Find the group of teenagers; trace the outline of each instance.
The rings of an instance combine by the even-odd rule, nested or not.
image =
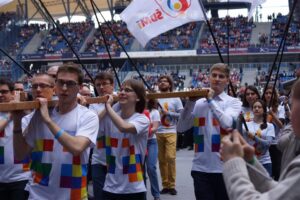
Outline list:
[[[103,103],[86,105],[84,97],[79,94],[83,84],[83,74],[77,64],[67,63],[45,73],[34,74],[31,80],[31,91],[33,98],[41,103],[39,109],[27,111],[0,112],[0,199],[17,200],[27,199],[46,200],[88,199],[88,172],[92,177],[94,200],[146,200],[146,171],[149,178],[151,193],[155,200],[160,200],[164,194],[177,195],[176,184],[176,141],[177,133],[193,129],[194,149],[194,156],[191,173],[193,179],[195,198],[199,200],[284,199],[292,200],[300,199],[300,193],[297,189],[300,178],[300,142],[300,117],[296,117],[300,110],[300,80],[295,82],[289,97],[280,102],[277,94],[273,87],[268,87],[262,97],[254,86],[247,86],[242,100],[231,96],[225,92],[230,80],[230,70],[226,64],[220,63],[211,66],[209,79],[210,83],[206,98],[193,97],[187,98],[184,107],[180,98],[147,99],[144,84],[136,79],[128,79],[123,82],[118,92],[114,92],[114,77],[109,72],[101,72],[94,77],[94,87],[99,96],[106,96],[107,101]],[[16,84],[0,78],[0,103],[16,103]],[[173,92],[173,83],[170,76],[162,75],[158,80],[159,93]],[[156,166],[158,159],[162,185],[160,191]],[[57,99],[57,104],[53,107],[48,107],[48,100]]]

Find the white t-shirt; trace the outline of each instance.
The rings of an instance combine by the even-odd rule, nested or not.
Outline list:
[[[245,121],[248,122],[253,121],[254,116],[252,108],[248,107],[242,107],[242,111]]]
[[[143,114],[138,113],[134,113],[131,117],[125,120],[127,122],[134,125],[138,134],[127,133],[123,133],[118,130],[111,120],[109,116],[106,116],[100,123],[100,131],[105,133],[106,138],[105,143],[106,147],[107,167],[107,173],[103,190],[108,192],[120,194],[145,192],[146,188],[144,182],[142,170],[142,166],[144,163],[147,144],[148,129],[150,124],[149,119]],[[120,112],[118,112],[118,113],[120,117]]]
[[[267,123],[267,128],[266,128],[262,130],[260,128],[260,124],[257,123],[253,121],[251,122],[247,122],[247,126],[250,132],[263,139],[266,139],[266,137],[271,137],[275,138],[275,132],[273,124],[269,123]],[[271,161],[269,150],[265,151],[265,153],[262,153],[262,152],[259,145],[253,140],[247,137],[246,139],[248,143],[254,147],[256,155],[261,164],[273,163]]]
[[[28,180],[30,176],[30,172],[29,165],[30,160],[29,157],[25,159],[22,161],[18,161],[14,158],[13,141],[13,123],[12,121],[7,124],[7,125],[3,131],[0,131],[0,183],[8,183],[21,181]],[[2,120],[4,113],[0,113],[0,119]]]
[[[159,122],[160,124],[160,115],[158,110],[156,109],[152,109],[150,113],[150,117],[151,123],[155,122]],[[152,134],[152,137],[149,137],[148,140],[150,139],[154,139],[156,138],[156,134]]]
[[[160,111],[161,122],[159,127],[157,131],[158,134],[165,133],[175,133],[176,135],[176,126],[178,119],[180,115],[180,112],[183,108],[182,102],[181,102],[180,98],[167,98],[163,99],[158,99],[159,104],[166,110],[171,113],[167,115],[165,115]]]
[[[49,200],[82,199],[87,199],[87,167],[89,156],[89,148],[87,148],[82,152],[80,156],[74,156],[65,149],[54,137],[45,123],[43,123],[40,112],[36,111],[33,115],[31,120],[25,133],[25,138],[27,142],[33,149],[31,153],[32,164],[31,162],[32,177],[26,187],[30,194],[29,199]],[[77,105],[74,109],[67,113],[62,115],[57,112],[56,109],[49,111],[51,118],[59,127],[72,136],[80,136],[88,138],[91,142],[91,146],[95,145],[98,129],[99,127],[98,118],[95,113],[80,105]],[[26,122],[27,115],[22,121]]]
[[[96,145],[93,151],[92,158],[92,165],[96,164],[100,164],[106,166],[106,161],[105,144],[105,136],[103,132],[100,132],[100,129],[99,129],[97,137]],[[98,114],[99,113],[105,109],[105,104],[91,104],[89,108],[90,109],[94,111]]]

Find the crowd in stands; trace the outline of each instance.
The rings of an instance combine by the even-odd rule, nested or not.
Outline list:
[[[252,21],[248,21],[248,19],[249,18],[240,16],[236,18],[227,17],[225,18],[211,18],[210,21],[212,29],[213,32],[216,38],[218,44],[220,48],[227,48],[228,44],[227,39],[227,28],[229,28],[229,42],[230,48],[244,48],[249,46],[250,42],[252,29],[253,27],[253,23]],[[215,47],[211,34],[208,29],[200,41],[200,47],[203,48],[211,48]],[[229,24],[229,26],[226,25]]]
[[[268,37],[269,39],[268,34],[264,33],[259,33],[259,44],[260,46],[264,46],[268,45]]]
[[[16,41],[14,44],[9,48],[11,48],[10,51],[14,56],[24,49],[29,42],[31,40],[35,33],[39,31],[40,29],[39,25],[38,24],[34,24],[28,25],[26,24],[21,27],[20,33],[18,33],[17,43]]]
[[[279,47],[281,40],[283,36],[286,25],[288,21],[288,17],[283,15],[279,13],[277,17],[273,20],[271,34],[270,40],[270,44],[273,46]],[[295,22],[291,22],[286,40],[286,46],[299,46],[300,44],[300,34],[299,32],[300,28],[300,24]]]
[[[174,91],[180,91],[184,89],[185,88],[184,81],[186,79],[185,75],[181,75],[177,73],[179,72],[168,72],[167,75],[171,75],[172,79],[173,77],[174,85]],[[151,74],[143,75],[143,77],[152,90],[157,91],[158,91],[158,81],[159,77],[164,74],[162,74],[156,73],[158,74]],[[138,75],[134,75],[130,78],[137,79],[141,79]]]
[[[4,30],[9,22],[14,19],[15,13],[13,12],[8,12],[4,13],[0,13],[0,31]]]
[[[284,70],[280,71],[278,77],[279,75],[279,83],[287,81],[296,77],[297,69],[293,70]],[[266,70],[260,70],[262,71],[258,71],[257,74],[255,84],[256,85],[261,86],[259,85],[264,85],[268,79],[269,75],[269,72]],[[272,82],[275,81],[276,77],[276,71],[273,71],[270,81]]]
[[[199,32],[201,26],[201,22],[192,22],[176,28],[167,32],[164,33],[154,38],[147,44],[146,49],[147,50],[161,51],[162,50],[176,50],[193,49],[195,45],[195,42]]]
[[[0,70],[6,70],[10,69],[11,63],[10,63],[5,59],[1,59],[0,62]]]
[[[191,85],[192,88],[198,88],[209,87],[209,68],[203,69],[204,68],[200,68],[198,71],[194,71],[192,70],[190,74],[191,74],[192,78]],[[233,85],[237,85],[239,86],[242,80],[242,73],[238,72],[236,68],[232,69],[230,75],[230,79]]]
[[[126,50],[129,50],[134,39],[133,37],[128,30],[126,24],[122,21],[117,21],[115,22],[110,22],[110,26],[113,31],[118,38],[123,44]],[[92,52],[97,53],[102,52],[106,52],[105,43],[103,37],[102,37],[100,29],[98,28],[95,32],[93,37],[89,42],[88,40],[85,52]],[[105,36],[106,41],[109,47],[109,51],[117,53],[122,51],[122,49],[120,45],[117,41],[113,34],[110,30],[107,24],[101,24],[101,29]]]
[[[79,51],[85,39],[88,35],[92,29],[93,25],[94,26],[93,22],[89,21],[88,22],[68,23],[63,23],[59,25],[62,31],[72,46],[76,51]],[[67,43],[57,28],[52,28],[49,32],[49,33],[46,37],[37,51],[37,53],[66,53],[71,52],[71,49],[68,47]]]

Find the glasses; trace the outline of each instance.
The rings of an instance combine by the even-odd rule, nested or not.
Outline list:
[[[78,85],[78,83],[74,81],[70,80],[66,81],[59,79],[57,79],[56,82],[57,86],[62,87],[66,86],[68,88],[73,88]]]
[[[11,91],[9,90],[0,90],[0,93],[3,94],[7,94]]]
[[[31,88],[33,89],[37,89],[39,87],[42,89],[54,87],[52,85],[41,83],[34,83],[36,84],[32,84]]]
[[[100,83],[96,84],[96,87],[102,87],[100,86],[104,87],[110,85],[111,85],[111,83],[105,82],[104,83]]]
[[[120,92],[124,91],[126,93],[134,92],[134,90],[129,88],[122,88],[121,87]]]

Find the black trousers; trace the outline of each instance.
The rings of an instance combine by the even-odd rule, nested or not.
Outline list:
[[[104,200],[145,200],[146,198],[146,192],[135,193],[127,194],[117,194],[104,191]]]
[[[225,184],[223,178],[222,173],[206,173],[197,171],[193,171],[192,170],[191,175],[194,181],[194,189],[196,200],[229,200],[225,186]]]
[[[29,193],[26,191],[24,189],[28,181],[26,180],[27,181],[22,181],[7,183],[0,183],[0,199],[11,200],[24,200],[28,199]]]

